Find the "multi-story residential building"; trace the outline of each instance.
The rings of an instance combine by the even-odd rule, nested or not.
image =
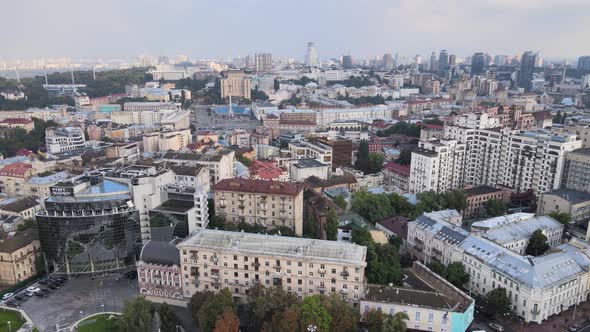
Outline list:
[[[226,287],[237,297],[245,298],[252,286],[260,284],[266,286],[281,286],[287,291],[295,293],[300,298],[310,295],[327,294],[336,294],[357,306],[364,293],[365,285],[364,269],[366,265],[366,247],[348,243],[291,237],[203,229],[193,234],[177,246],[181,252],[181,260],[184,297],[188,298],[198,291],[217,291]]]
[[[165,162],[182,165],[194,166],[198,165],[205,166],[209,169],[210,179],[210,184],[215,184],[222,180],[232,178],[234,177],[234,170],[235,152],[230,150],[221,150],[214,153],[215,154],[189,153],[183,153],[167,152],[162,156],[161,160]]]
[[[122,110],[129,112],[137,111],[140,112],[157,112],[163,110],[178,110],[180,106],[174,103],[170,102],[125,102]]]
[[[36,219],[38,225],[41,244],[47,264],[51,270],[62,273],[94,273],[100,271],[112,271],[132,264],[141,247],[140,224],[139,212],[133,202],[129,185],[104,178],[99,174],[81,176],[51,187],[51,196],[43,200],[44,210],[37,213]]]
[[[409,184],[409,191],[412,193],[418,193],[426,191],[431,191],[442,192],[453,189],[462,188],[465,184],[465,179],[464,174],[466,167],[466,162],[465,157],[467,150],[466,144],[462,144],[454,140],[442,140],[436,141],[419,142],[419,149],[412,152],[412,159]]]
[[[399,312],[407,314],[409,319],[404,322],[409,329],[420,331],[467,331],[473,320],[475,303],[474,299],[435,273],[419,262],[415,262],[412,268],[403,271],[412,287],[399,287],[367,284],[365,296],[361,299],[360,308],[361,315],[372,309],[392,316]]]
[[[107,157],[117,159],[116,163],[125,164],[130,164],[135,162],[139,160],[140,154],[140,144],[136,142],[130,143],[117,143],[110,146],[105,149]]]
[[[285,226],[291,228],[297,236],[303,235],[303,186],[293,183],[234,178],[222,180],[213,187],[214,203],[216,215],[223,217],[228,221],[262,225],[268,228],[279,226]]]
[[[260,73],[264,73],[272,71],[272,54],[270,53],[256,53],[254,57],[254,67],[255,71]]]
[[[0,205],[0,214],[16,216],[23,220],[31,219],[35,219],[35,215],[41,208],[38,198],[29,196],[13,201],[7,204]]]
[[[536,257],[526,257],[478,235],[471,235],[461,229],[453,229],[451,224],[441,219],[426,217],[422,215],[408,225],[408,248],[426,263],[435,259],[446,265],[458,261],[463,263],[470,278],[468,287],[471,292],[483,297],[493,289],[501,287],[506,289],[512,311],[526,322],[534,322],[539,323],[553,315],[558,314],[572,306],[586,300],[589,293],[588,286],[588,269],[590,261],[581,251],[586,250],[588,245],[578,248],[565,244],[557,247],[548,254]]]
[[[319,139],[320,142],[327,145],[331,147],[332,151],[332,167],[350,167],[352,164],[352,157],[353,153],[352,140],[338,136],[328,139]]]
[[[138,283],[139,293],[144,296],[150,301],[160,303],[164,302],[181,306],[185,306],[184,298],[182,288],[182,274],[180,260],[180,251],[173,243],[150,241],[143,246],[140,257],[136,264],[138,276]]]
[[[55,185],[60,182],[62,182],[74,176],[66,171],[62,171],[50,175],[44,176],[39,175],[31,177],[26,181],[25,188],[26,195],[41,197],[46,197],[50,196],[50,187]]]
[[[61,127],[57,128],[46,128],[46,136],[45,140],[47,152],[52,153],[56,153],[69,152],[83,149],[87,146],[83,130],[79,127]]]
[[[572,134],[556,134],[546,130],[524,131],[505,129],[483,129],[449,126],[444,128],[447,140],[419,142],[422,149],[412,154],[412,173],[410,179],[410,191],[416,193],[429,190],[441,191],[460,188],[466,185],[476,186],[481,185],[500,186],[512,189],[518,193],[532,189],[536,193],[559,188],[562,178],[565,154],[580,147],[582,143]],[[445,155],[436,151],[446,151]]]
[[[571,216],[571,221],[583,228],[587,228],[587,232],[585,236],[586,241],[590,240],[590,230],[587,226],[590,219],[590,193],[563,188],[542,193],[539,196],[537,206],[537,213],[540,215],[545,215],[553,212],[566,213]]]
[[[192,142],[192,137],[190,129],[182,129],[184,130],[168,131],[162,131],[160,132],[147,134],[143,136],[143,147],[145,152],[170,151],[178,151],[188,146]]]
[[[404,165],[398,164],[394,162],[388,162],[384,167],[382,171],[385,185],[391,187],[393,191],[399,194],[403,194],[408,193],[409,189],[409,180],[411,171],[411,167],[408,165]]]
[[[565,161],[563,169],[563,173],[562,186],[567,189],[586,192],[586,193],[590,193],[590,148],[580,148],[567,153],[565,157]]]
[[[466,197],[467,207],[465,210],[461,211],[464,218],[468,219],[485,216],[486,212],[486,205],[489,200],[494,199],[502,202],[507,203],[510,197],[508,191],[501,189],[485,185],[464,189]]]
[[[332,147],[319,141],[312,141],[300,140],[289,142],[288,147],[292,157],[298,159],[307,159],[311,158],[315,159],[319,162],[328,165],[332,168]]]
[[[0,192],[13,196],[20,196],[27,195],[26,184],[27,179],[33,175],[33,169],[31,164],[18,162],[6,165],[0,169]]]
[[[17,233],[4,235],[0,242],[0,284],[5,287],[9,287],[28,279],[38,274],[39,270],[42,266],[42,253],[38,235],[36,230],[32,229],[28,229]]]
[[[251,99],[251,80],[240,70],[230,70],[222,73],[222,77],[220,80],[221,98],[235,97],[247,99]]]
[[[160,126],[164,129],[169,130],[177,130],[189,128],[189,119],[190,111],[171,109],[173,110],[167,109],[166,110],[150,111],[119,111],[111,112],[110,115],[111,121],[120,125],[129,125],[140,124],[148,126]]]

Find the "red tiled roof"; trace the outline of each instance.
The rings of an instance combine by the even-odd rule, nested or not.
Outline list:
[[[283,170],[278,166],[272,163],[266,162],[262,162],[255,159],[252,164],[249,168],[250,176],[256,176],[261,179],[268,180],[277,179],[283,174]]]
[[[16,153],[17,156],[27,156],[32,154],[34,153],[30,150],[23,148],[21,149],[19,149]]]
[[[267,114],[266,117],[266,119],[278,119],[279,117],[277,115],[273,114]]]
[[[9,164],[0,169],[0,175],[5,176],[9,176],[24,177],[28,170],[29,170],[33,167],[29,164],[21,163],[18,162],[16,163]]]
[[[214,186],[213,191],[220,191],[243,192],[266,194],[279,195],[296,196],[303,191],[303,186],[298,184],[293,183],[272,181],[248,179],[235,178],[231,179],[226,179],[219,182]]]
[[[442,125],[432,124],[422,123],[422,126],[429,129],[443,130],[444,128],[444,126]]]
[[[1,123],[16,124],[28,124],[34,121],[28,118],[7,118],[2,121],[1,122]]]
[[[394,173],[410,177],[410,169],[411,169],[409,165],[403,165],[393,162],[389,162],[383,167],[386,169]]]

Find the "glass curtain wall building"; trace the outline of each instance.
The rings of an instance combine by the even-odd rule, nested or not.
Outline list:
[[[132,201],[130,190],[127,184],[105,179],[100,175],[85,175],[66,182],[60,183],[50,188],[51,196],[43,200],[45,210],[36,214],[42,248],[48,268],[59,273],[89,273],[109,271],[133,265],[141,247],[139,214]]]

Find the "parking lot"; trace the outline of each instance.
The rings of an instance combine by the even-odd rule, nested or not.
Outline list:
[[[74,277],[68,280],[57,289],[53,290],[45,297],[39,297],[33,296],[21,304],[20,308],[28,314],[41,331],[65,331],[73,323],[84,316],[103,311],[121,311],[125,300],[134,299],[138,294],[136,280],[130,280],[120,275],[111,275],[93,278],[90,277]],[[46,288],[46,286],[35,284],[41,288]]]

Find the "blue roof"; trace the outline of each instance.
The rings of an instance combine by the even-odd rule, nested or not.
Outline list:
[[[240,106],[233,104],[232,105],[232,110],[234,114],[245,115],[250,114],[252,109],[248,106]],[[229,112],[229,106],[217,106],[219,107],[215,107],[215,113],[220,114],[228,114]]]

